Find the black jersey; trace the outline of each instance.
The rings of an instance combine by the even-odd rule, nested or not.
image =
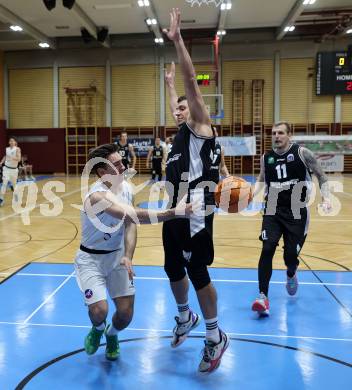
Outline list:
[[[213,153],[212,160],[212,164],[211,168],[212,170],[213,180],[217,183],[219,182],[220,178],[219,169],[221,162],[221,145],[217,142],[215,142],[215,147]]]
[[[288,208],[292,211],[295,206],[301,202],[308,202],[309,188],[311,180],[311,176],[309,171],[300,155],[300,148],[298,144],[293,143],[285,153],[279,154],[272,150],[264,155],[264,169],[266,189],[265,204],[265,209],[268,213],[272,213],[273,207],[280,207]]]
[[[152,153],[152,160],[155,161],[162,160],[164,151],[162,146],[160,145],[159,147],[155,145],[154,145]]]
[[[212,169],[211,169],[215,146],[215,138],[197,135],[195,131],[188,126],[187,122],[179,126],[179,130],[174,139],[171,150],[168,155],[166,166],[166,188],[170,198],[170,202],[169,206],[175,207],[178,199],[180,200],[186,194],[187,189],[191,190],[196,188],[199,183],[207,181],[207,182],[214,181],[214,174]],[[206,204],[214,204],[213,189],[209,190],[206,186],[204,189],[204,199]]]
[[[117,150],[120,155],[121,155],[123,164],[126,166],[126,162],[128,165],[130,160],[129,156],[130,152],[129,151],[129,145],[127,142],[125,145],[121,145],[118,141],[117,146]]]

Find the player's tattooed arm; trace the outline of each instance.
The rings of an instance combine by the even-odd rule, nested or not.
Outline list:
[[[312,151],[306,148],[302,147],[300,149],[300,154],[305,164],[310,171],[316,176],[318,180],[323,202],[330,202],[330,193],[329,188],[328,179],[317,160]]]

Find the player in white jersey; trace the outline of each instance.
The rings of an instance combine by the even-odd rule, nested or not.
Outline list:
[[[81,244],[75,259],[75,269],[79,286],[84,295],[88,309],[88,313],[93,326],[91,330],[85,339],[85,349],[88,354],[94,354],[98,349],[103,332],[107,341],[105,354],[107,359],[114,360],[119,356],[119,346],[117,333],[127,327],[132,319],[133,313],[135,289],[133,283],[133,275],[132,260],[136,244],[137,234],[136,223],[144,223],[148,224],[170,220],[182,213],[186,218],[191,214],[192,208],[190,204],[183,204],[174,209],[159,211],[137,209],[132,207],[132,193],[130,184],[125,181],[123,173],[125,169],[122,158],[117,151],[116,144],[107,144],[98,147],[90,152],[88,161],[92,172],[97,174],[98,179],[90,189],[85,199],[81,216],[82,228]],[[112,324],[106,326],[106,321],[108,309],[106,290],[116,306],[116,310],[112,318]]]
[[[4,195],[5,195],[8,183],[9,182],[11,183],[14,191],[16,186],[18,175],[18,165],[21,160],[21,149],[17,146],[17,142],[15,138],[11,137],[9,140],[9,145],[6,149],[6,155],[1,159],[0,165],[4,164],[2,172],[2,184],[0,192],[0,206],[4,206]]]

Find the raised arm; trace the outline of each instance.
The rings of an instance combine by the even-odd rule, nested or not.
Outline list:
[[[172,9],[170,16],[170,29],[168,30],[164,29],[163,32],[167,35],[169,39],[173,41],[175,46],[184,81],[185,90],[191,117],[190,124],[198,134],[211,137],[212,133],[210,126],[211,123],[209,113],[206,107],[198,85],[196,79],[195,70],[192,61],[183,41],[180,31],[180,13],[178,9]]]
[[[169,72],[166,68],[165,75],[165,81],[168,92],[169,98],[169,106],[173,119],[177,126],[178,124],[175,115],[175,113],[177,106],[178,95],[175,86],[175,64],[173,61],[171,64],[170,70]]]
[[[307,168],[311,170],[316,177],[317,177],[321,193],[323,206],[328,210],[331,208],[330,193],[328,182],[328,179],[314,155],[312,151],[304,147],[300,147],[299,151],[303,161],[307,167]]]

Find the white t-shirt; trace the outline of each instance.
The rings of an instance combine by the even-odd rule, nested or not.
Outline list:
[[[82,233],[81,244],[86,247],[91,249],[112,251],[115,250],[122,250],[124,247],[124,222],[104,212],[99,213],[96,217],[90,218],[85,211],[81,211],[81,219]],[[115,194],[121,203],[132,205],[132,190],[130,184],[123,180],[119,193]],[[102,182],[99,179],[90,189],[86,195],[85,200],[94,192],[107,192],[111,190]]]
[[[16,145],[15,147],[6,147],[6,151],[5,166],[9,167],[10,168],[17,168],[18,166],[18,161],[13,161],[12,158],[16,157],[17,149]]]

